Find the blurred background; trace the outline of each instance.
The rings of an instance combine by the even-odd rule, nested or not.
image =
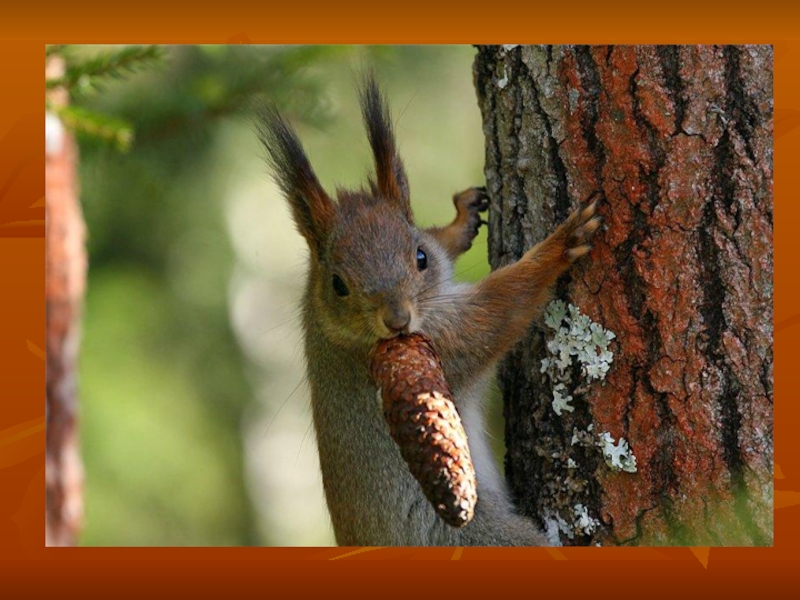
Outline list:
[[[86,475],[84,545],[333,545],[334,541],[324,502],[303,366],[298,311],[307,254],[304,242],[291,224],[285,203],[270,180],[253,130],[250,109],[255,95],[274,101],[296,126],[324,187],[361,185],[372,165],[358,109],[355,82],[363,68],[374,69],[390,101],[400,148],[408,173],[414,210],[420,225],[442,224],[453,218],[452,193],[483,182],[483,136],[472,80],[472,47],[371,47],[185,46],[161,48],[156,59],[98,87],[76,79],[71,101],[72,111],[104,116],[94,132],[79,127],[81,199],[89,234],[90,265],[80,364],[80,429]],[[488,273],[484,230],[456,268],[461,279],[476,280]],[[94,46],[65,48],[70,55],[87,59],[108,49]]]

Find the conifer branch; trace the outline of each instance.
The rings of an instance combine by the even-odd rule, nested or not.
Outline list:
[[[133,139],[133,128],[128,122],[73,105],[63,107],[51,107],[61,119],[65,126],[74,131],[106,142],[114,146],[121,151],[128,151]]]
[[[116,51],[103,54],[84,61],[76,62],[68,65],[64,76],[49,80],[46,84],[47,89],[58,87],[64,87],[72,92],[77,91],[81,93],[89,92],[100,86],[107,79],[119,79],[134,72],[147,65],[159,61],[163,56],[163,49],[159,46],[151,45],[149,46],[128,46]]]

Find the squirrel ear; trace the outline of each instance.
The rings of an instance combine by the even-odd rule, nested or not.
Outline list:
[[[272,105],[264,105],[257,110],[258,116],[256,127],[259,138],[267,153],[266,159],[273,171],[273,176],[289,202],[294,220],[300,233],[305,237],[312,251],[319,259],[334,222],[336,213],[335,205],[320,184],[295,132]]]
[[[377,179],[377,190],[384,199],[396,205],[410,222],[414,222],[410,207],[408,183],[403,164],[397,152],[392,126],[387,105],[372,74],[367,74],[360,89],[360,102],[370,144],[374,155]]]

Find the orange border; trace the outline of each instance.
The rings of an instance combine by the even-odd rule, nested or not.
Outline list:
[[[474,593],[510,596],[556,593],[673,595],[665,581],[693,591],[732,596],[754,593],[766,597],[790,590],[800,556],[800,459],[800,406],[794,401],[791,376],[800,360],[800,348],[794,341],[800,314],[795,302],[800,280],[791,260],[800,250],[800,237],[787,227],[800,212],[789,191],[800,185],[800,6],[787,2],[673,2],[665,7],[606,2],[505,6],[497,2],[449,2],[451,6],[410,0],[395,6],[361,2],[261,4],[195,2],[185,7],[143,0],[131,6],[94,2],[28,3],[4,7],[0,27],[0,70],[3,74],[0,117],[0,282],[0,383],[0,590],[10,598],[77,590],[86,598],[92,588],[106,588],[113,597],[139,597],[160,589],[212,596],[243,591],[278,597],[327,594],[401,596],[458,582]],[[773,43],[775,47],[775,155],[777,220],[775,230],[776,284],[775,314],[776,446],[775,547],[759,549],[660,549],[632,548],[496,549],[158,549],[44,549],[44,510],[44,330],[43,147],[43,47],[45,42],[236,43],[491,43],[526,42],[643,43]],[[408,559],[455,561],[445,574],[393,564]],[[546,568],[517,561],[549,561]],[[29,220],[25,227],[3,225]],[[465,568],[464,561],[480,562]]]

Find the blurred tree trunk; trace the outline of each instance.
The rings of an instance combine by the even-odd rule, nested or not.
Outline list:
[[[85,229],[77,193],[76,173],[77,165],[77,149],[74,139],[55,115],[48,114],[46,128],[46,395],[46,546],[76,545],[83,515],[83,470],[79,452],[77,424],[77,388],[76,383],[81,309],[86,281]],[[47,65],[47,78],[56,78],[63,74],[63,59],[52,56]],[[63,105],[67,100],[67,91],[53,89],[48,96],[53,105]]]
[[[555,531],[560,517],[562,543],[727,545],[772,543],[772,48],[768,46],[479,47],[474,72],[486,139],[486,179],[491,198],[489,240],[492,268],[512,262],[548,233],[595,190],[602,193],[599,210],[605,221],[592,254],[560,282],[557,293],[614,333],[614,361],[603,385],[593,383],[586,394],[574,393],[574,413],[554,414],[551,384],[539,371],[547,332],[534,330],[500,368],[506,418],[506,473],[519,508]],[[593,441],[603,431],[628,440],[639,465],[636,473],[611,471]],[[576,519],[578,503],[600,522],[597,531],[569,539],[565,533]],[[575,432],[592,442],[571,444]]]

